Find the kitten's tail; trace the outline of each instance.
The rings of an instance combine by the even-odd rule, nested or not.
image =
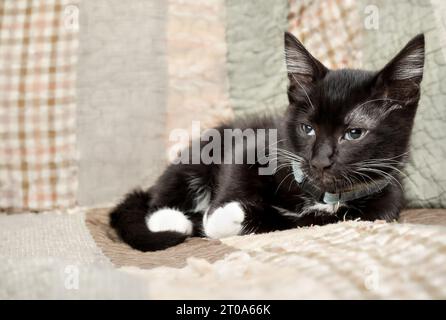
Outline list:
[[[149,203],[151,198],[150,191],[135,190],[125,196],[124,200],[120,204],[114,208],[110,214],[110,224],[117,232],[124,242],[125,242],[135,249],[142,251],[151,251],[162,250],[180,243],[184,241],[187,237],[186,235],[178,232],[171,231],[153,232],[149,231],[146,222],[146,216],[150,210]]]

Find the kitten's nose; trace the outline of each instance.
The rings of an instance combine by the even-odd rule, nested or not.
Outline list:
[[[333,163],[328,157],[316,157],[311,160],[311,166],[315,169],[321,170],[325,170],[331,167]]]
[[[315,169],[323,171],[331,167],[333,163],[332,158],[333,153],[334,151],[332,147],[329,143],[323,143],[319,145],[318,145],[314,151],[313,156],[310,162],[311,166]]]

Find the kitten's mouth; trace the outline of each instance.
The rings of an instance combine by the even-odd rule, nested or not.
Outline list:
[[[305,180],[319,189],[324,192],[335,193],[347,192],[355,189],[359,183],[361,184],[359,179],[348,179],[346,174],[341,172],[334,172],[325,170],[323,171],[317,171],[313,170],[307,166],[297,164],[293,167],[295,178],[299,183]]]
[[[317,180],[319,181],[319,188],[325,191],[325,192],[329,192],[333,193],[346,191],[351,187],[347,185],[344,180],[341,179],[335,176],[330,175],[326,174],[322,174]]]
[[[336,193],[342,192],[349,191],[355,186],[344,178],[332,173],[328,172],[318,172],[316,173],[312,172],[307,175],[308,180],[317,187],[325,192]]]
[[[355,176],[351,174],[343,173],[317,172],[312,172],[306,176],[306,177],[310,182],[321,190],[325,192],[334,193],[349,192],[354,190],[361,186],[374,185],[376,181],[383,180],[383,176],[376,175],[373,173],[368,174],[366,179],[360,176]],[[386,176],[391,176],[388,172]]]

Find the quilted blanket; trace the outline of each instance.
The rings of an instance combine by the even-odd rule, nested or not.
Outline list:
[[[245,298],[268,299],[317,298],[326,299],[401,298],[405,299],[446,298],[446,216],[444,210],[412,210],[404,212],[399,222],[392,223],[351,221],[319,227],[310,227],[258,235],[251,235],[215,240],[193,238],[183,244],[164,251],[143,253],[133,250],[119,240],[107,224],[107,209],[90,210],[79,208],[66,212],[49,212],[42,214],[0,215],[0,299],[31,298],[38,299],[47,298],[92,299],[99,298],[166,299],[170,298],[189,299]]]

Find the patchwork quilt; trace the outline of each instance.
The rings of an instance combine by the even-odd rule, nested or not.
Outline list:
[[[446,5],[440,0],[407,1],[297,0],[282,1],[194,0],[145,1],[97,0],[5,0],[0,2],[0,212],[0,249],[0,299],[52,299],[61,298],[112,299],[287,298],[358,299],[369,298],[446,299],[446,213],[444,209],[446,198],[446,160],[445,57],[445,27]],[[195,238],[165,251],[141,253],[121,242],[108,225],[107,208],[93,209],[88,207],[112,203],[133,187],[150,185],[166,165],[173,144],[168,135],[174,129],[191,130],[191,121],[200,121],[204,128],[235,116],[280,109],[286,106],[286,77],[282,51],[284,30],[293,31],[326,66],[379,68],[415,34],[425,32],[427,41],[426,69],[422,97],[412,140],[412,156],[405,185],[410,206],[418,209],[406,210],[396,223],[350,221],[324,226],[214,240]],[[372,17],[379,25],[365,23]]]
[[[108,225],[108,208],[90,210],[79,208],[64,212],[49,212],[38,214],[0,215],[0,299],[58,299],[62,298],[111,299],[297,299],[380,299],[384,298],[421,299],[446,299],[446,210],[410,210],[403,213],[399,223],[349,221],[318,227],[309,227],[258,235],[249,235],[216,240],[193,238],[182,244],[163,251],[142,253],[132,249],[118,239]]]
[[[199,121],[203,130],[223,120],[246,114],[282,110],[287,104],[286,90],[287,82],[283,56],[283,32],[288,29],[301,39],[309,50],[329,67],[379,68],[398,51],[405,42],[417,33],[425,32],[427,41],[426,69],[422,97],[412,140],[412,156],[405,185],[411,207],[445,207],[446,180],[440,173],[446,170],[444,87],[445,68],[444,49],[446,5],[438,0],[411,1],[293,0],[286,1],[190,0],[149,1],[137,0],[127,3],[117,0],[84,1],[80,0],[3,0],[0,6],[0,211],[42,211],[57,208],[72,208],[78,205],[96,205],[110,203],[132,188],[151,185],[167,163],[173,147],[178,147],[188,141],[172,141],[169,134],[176,129],[187,129],[193,138],[197,133],[191,131],[192,121]]]

